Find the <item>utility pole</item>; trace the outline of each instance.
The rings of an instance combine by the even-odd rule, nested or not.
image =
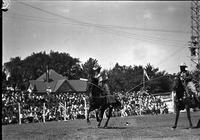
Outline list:
[[[196,65],[197,70],[200,70],[200,2],[197,0],[192,0],[191,3],[191,41],[189,43],[189,47],[191,54],[191,58],[190,56],[192,63],[193,61]]]

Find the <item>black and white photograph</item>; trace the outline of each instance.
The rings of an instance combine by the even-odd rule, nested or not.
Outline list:
[[[1,12],[2,28],[2,113],[2,140],[124,140],[128,139],[135,140],[152,140],[156,139],[171,140],[200,140],[200,4],[199,0],[183,1],[112,1],[56,0],[2,0]]]

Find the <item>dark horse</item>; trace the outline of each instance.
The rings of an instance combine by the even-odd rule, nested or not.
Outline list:
[[[190,96],[188,93],[189,92],[187,88],[184,84],[180,79],[181,78],[177,78],[175,81],[175,84],[174,89],[176,93],[175,99],[174,104],[175,102],[175,107],[176,117],[174,126],[171,128],[175,129],[177,126],[179,116],[180,112],[180,110],[182,110],[186,109],[187,113],[187,117],[189,121],[190,128],[192,128],[193,127],[190,114],[190,108],[194,108],[199,107],[200,109],[200,102],[197,101],[196,98]],[[200,99],[200,95],[198,98]]]
[[[104,112],[108,109],[108,113],[106,113],[107,119],[106,123],[105,123],[104,127],[107,127],[109,121],[111,116],[112,116],[112,112],[113,108],[117,108],[121,107],[121,102],[114,97],[116,96],[110,95],[104,95],[104,91],[98,86],[98,82],[97,79],[94,78],[90,84],[89,82],[89,88],[90,86],[88,93],[89,91],[89,109],[87,111],[87,122],[90,123],[89,116],[90,112],[96,109],[96,118],[99,123],[98,122],[98,127],[100,127],[103,117]]]

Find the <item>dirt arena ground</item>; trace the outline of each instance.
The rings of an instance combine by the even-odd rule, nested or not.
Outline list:
[[[91,125],[87,125],[86,120],[72,120],[64,122],[64,121],[57,122],[35,123],[24,124],[18,125],[18,124],[2,126],[2,136],[3,140],[77,140],[81,139],[85,140],[96,139],[100,140],[105,139],[121,140],[132,139],[140,140],[147,139],[154,139],[177,140],[200,140],[200,128],[187,129],[189,125],[186,113],[181,113],[179,120],[177,130],[172,130],[171,128],[174,122],[175,114],[157,115],[134,116],[128,117],[117,117],[111,118],[109,123],[108,128],[104,129],[105,128],[97,128],[96,126],[97,122],[95,120],[91,120]],[[200,111],[196,112],[191,112],[192,121],[194,126],[196,126],[200,117]],[[103,124],[106,122],[103,120]]]

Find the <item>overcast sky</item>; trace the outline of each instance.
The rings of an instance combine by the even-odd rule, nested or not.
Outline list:
[[[121,65],[125,65],[129,66],[140,65],[144,66],[149,63],[156,67],[169,73],[174,73],[178,72],[180,63],[185,62],[191,70],[194,69],[193,63],[190,61],[189,56],[188,42],[191,34],[190,3],[189,1],[181,2],[182,1],[174,2],[173,1],[167,2],[158,1],[156,2],[141,2],[137,1],[121,2],[110,1],[112,2],[70,1],[53,1],[33,2],[19,1],[17,2],[11,1],[10,7],[8,11],[3,13],[3,63],[9,61],[11,57],[19,56],[23,59],[35,52],[35,53],[43,51],[50,52],[50,50],[68,53],[73,57],[79,58],[82,63],[86,61],[91,57],[98,60],[99,64],[106,69],[112,68],[117,62]]]

